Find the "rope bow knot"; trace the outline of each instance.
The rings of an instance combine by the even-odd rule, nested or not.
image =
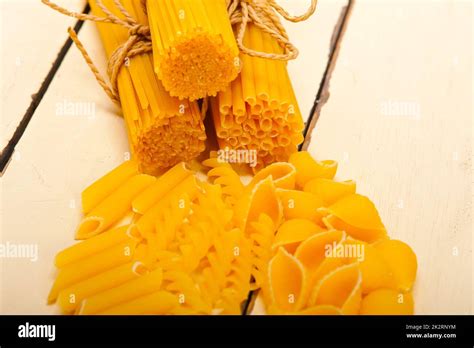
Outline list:
[[[288,35],[277,14],[279,14],[285,19],[294,23],[305,21],[314,14],[317,6],[317,0],[311,0],[311,4],[307,11],[302,15],[298,16],[292,16],[274,0],[227,0],[229,17],[232,25],[240,24],[237,34],[237,43],[241,52],[250,56],[278,60],[284,60],[286,61],[296,59],[299,54],[298,49],[290,41]],[[256,51],[247,47],[243,44],[245,34],[249,23],[252,23],[278,41],[279,44],[284,50],[282,54]]]

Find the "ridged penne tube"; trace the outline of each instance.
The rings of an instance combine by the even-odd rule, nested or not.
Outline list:
[[[131,261],[133,256],[134,250],[138,242],[137,240],[132,239],[107,249],[84,259],[68,265],[60,270],[51,290],[48,297],[48,303],[51,303],[55,301],[60,291],[84,280],[91,277]]]
[[[85,189],[82,193],[82,209],[84,214],[88,213],[101,202],[123,184],[126,180],[135,175],[138,174],[138,166],[135,160],[125,162],[101,178]]]
[[[196,102],[192,102],[171,97],[155,74],[153,64],[153,56],[150,52],[128,58],[118,73],[117,83],[118,91],[125,121],[132,154],[137,161],[142,172],[149,174],[158,174],[180,162],[191,160],[201,153],[205,148],[204,142],[206,138],[201,112]],[[130,36],[129,32],[124,26],[107,23],[96,23],[108,58],[112,56],[117,48],[127,42]],[[133,18],[143,25],[148,25],[148,20],[140,1],[130,0],[121,0],[122,5]],[[103,5],[119,18],[126,19],[117,6],[115,0],[102,0]],[[93,14],[104,18],[105,14],[94,0],[88,0]]]
[[[297,147],[303,140],[302,132],[304,124],[287,70],[287,63],[283,61],[252,57],[241,54],[242,68],[240,75],[230,85],[227,89],[219,93],[217,97],[211,99],[211,111],[217,136],[228,146],[233,149],[257,150],[258,163],[257,168],[261,168],[275,160],[282,161],[287,161],[290,155],[297,151]],[[282,49],[274,39],[250,22],[244,37],[244,45],[258,51],[281,53]],[[245,142],[239,142],[236,138],[245,136]]]
[[[173,96],[194,100],[213,95],[222,90],[236,77],[239,69],[239,52],[229,19],[225,0],[180,0],[176,1],[162,0],[148,0],[147,6],[153,45],[155,71],[167,90]]]
[[[181,182],[193,173],[186,167],[185,162],[181,162],[158,178],[155,183],[150,186],[137,197],[132,202],[133,211],[137,213],[144,214],[148,210]]]
[[[61,268],[91,256],[113,246],[136,237],[132,235],[132,232],[129,225],[125,225],[117,228],[115,228],[76,244],[58,253],[55,258],[55,263],[56,267]]]
[[[129,179],[120,187],[97,206],[83,219],[78,228],[76,234],[76,239],[86,239],[96,235],[102,232],[117,222],[126,215],[126,213],[132,209],[132,202],[139,194],[156,181],[155,177],[144,174],[139,174]]]
[[[85,299],[82,303],[78,311],[78,314],[86,315],[89,314],[96,314],[104,311],[108,309],[127,302],[142,296],[158,291],[161,287],[163,276],[162,270],[159,268],[157,269],[121,285],[110,289]]]
[[[168,292],[164,291],[159,291],[154,293],[140,297],[98,313],[100,315],[158,315],[169,314],[175,307],[179,306],[179,297]]]
[[[166,206],[167,203],[172,199],[178,197],[183,194],[186,193],[192,201],[197,195],[199,191],[199,185],[196,178],[193,174],[183,181],[166,195],[164,198],[147,211],[147,213],[141,217],[138,221],[136,225],[139,231],[142,236],[146,236],[153,232],[155,225],[156,221],[160,214]]]
[[[126,282],[145,274],[147,270],[145,266],[139,262],[132,262],[109,270],[87,279],[68,288],[60,292],[57,300],[62,312],[70,314],[76,311],[83,299],[104,291],[118,286]]]

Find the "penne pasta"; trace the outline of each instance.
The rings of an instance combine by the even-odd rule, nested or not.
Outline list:
[[[199,184],[195,176],[193,174],[183,181],[166,195],[164,198],[147,211],[147,213],[141,217],[138,221],[136,225],[138,230],[142,236],[146,236],[153,232],[155,225],[157,219],[170,200],[178,197],[185,193],[187,194],[189,199],[192,200],[196,197],[199,191]]]
[[[186,167],[185,163],[181,162],[157,179],[156,182],[149,187],[137,197],[132,202],[133,211],[137,213],[144,214],[155,204],[165,196],[170,191],[186,178],[193,173]]]
[[[101,178],[85,189],[82,193],[82,209],[84,214],[88,213],[101,202],[112,193],[128,179],[138,173],[138,165],[135,161],[131,160],[125,162]]]
[[[157,269],[121,285],[107,290],[85,299],[82,303],[78,311],[78,314],[86,315],[95,314],[102,312],[108,309],[127,302],[137,298],[157,291],[160,289],[163,277],[161,268],[159,268]]]
[[[94,237],[78,243],[58,253],[55,258],[55,263],[56,267],[61,268],[98,253],[108,248],[123,242],[129,240],[133,237],[132,232],[129,226],[125,225],[105,232]]]
[[[140,174],[128,179],[124,184],[92,210],[82,221],[77,230],[76,235],[76,239],[86,239],[96,235],[104,231],[125,216],[132,208],[132,202],[139,194],[156,181],[155,177],[144,174]]]
[[[177,296],[165,291],[159,291],[154,293],[137,298],[125,303],[121,304],[98,313],[100,315],[152,315],[167,314],[175,308],[179,306],[179,300]]]
[[[68,288],[63,290],[59,293],[57,302],[63,313],[69,314],[74,313],[82,301],[84,299],[120,285],[138,277],[148,272],[145,266],[139,262],[131,262],[109,270],[87,279]]]
[[[60,270],[51,290],[48,297],[48,303],[54,302],[61,291],[86,279],[131,261],[133,257],[134,251],[138,241],[133,239],[119,244],[87,258],[68,265]]]

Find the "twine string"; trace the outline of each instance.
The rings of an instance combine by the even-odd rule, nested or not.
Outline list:
[[[105,92],[113,102],[120,106],[120,99],[118,89],[118,76],[122,67],[127,64],[127,61],[137,55],[147,53],[152,51],[152,47],[149,27],[140,23],[130,15],[123,5],[120,0],[113,0],[116,7],[124,17],[124,20],[112,13],[102,2],[102,0],[94,0],[104,14],[103,17],[93,15],[74,12],[68,10],[48,0],[42,0],[43,3],[53,9],[65,15],[76,18],[83,21],[91,21],[101,23],[108,23],[122,26],[128,30],[129,37],[123,44],[116,48],[109,58],[107,66],[107,71],[110,81],[110,86],[106,81],[99,71],[82,43],[75,32],[72,28],[68,28],[68,32],[71,38],[79,50],[96,79]]]
[[[298,16],[291,16],[284,8],[277,4],[276,0],[227,0],[228,12],[232,25],[240,24],[237,34],[237,43],[241,52],[250,56],[285,61],[296,59],[299,54],[298,49],[291,42],[286,31],[281,22],[277,14],[279,14],[288,21],[295,23],[301,22],[307,20],[315,13],[317,5],[317,0],[311,0],[310,6],[306,12]],[[252,23],[275,39],[284,50],[282,54],[278,54],[258,51],[246,47],[243,43],[245,34],[249,23]]]
[[[314,14],[317,4],[317,0],[311,0],[311,5],[305,13],[299,16],[292,16],[274,0],[226,0],[229,17],[232,25],[240,25],[237,31],[237,45],[242,53],[254,57],[288,61],[297,58],[299,53],[297,48],[291,43],[287,33],[280,20],[278,14],[288,21],[296,23],[306,20]],[[99,0],[94,1],[104,14],[104,17],[70,11],[48,0],[41,0],[45,5],[62,14],[84,21],[91,21],[99,23],[108,23],[122,26],[128,30],[129,38],[110,55],[107,66],[107,71],[110,81],[110,86],[99,71],[82,43],[73,29],[68,27],[69,35],[80,51],[87,64],[98,82],[113,102],[120,105],[120,99],[118,89],[118,76],[121,69],[133,56],[152,52],[151,34],[149,26],[139,23],[125,8],[121,0],[112,0],[124,18],[121,18],[113,13]],[[284,50],[281,54],[256,51],[245,46],[243,40],[250,22],[275,39]],[[143,10],[147,13],[146,0],[140,0]]]

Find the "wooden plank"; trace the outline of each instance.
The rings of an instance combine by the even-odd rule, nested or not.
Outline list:
[[[417,314],[472,314],[473,293],[472,234],[472,42],[472,3],[463,1],[391,1],[358,0],[355,5],[330,84],[330,99],[324,107],[313,133],[309,151],[319,159],[334,159],[340,162],[338,177],[342,179],[356,179],[359,192],[368,195],[376,204],[392,238],[403,240],[412,246],[418,256],[419,268],[414,294]]]
[[[122,119],[116,116],[116,109],[97,84],[76,49],[69,52],[47,94],[43,99],[17,148],[13,159],[0,182],[3,199],[9,204],[2,207],[2,241],[20,244],[38,244],[39,256],[37,263],[22,259],[3,259],[2,304],[0,304],[0,312],[12,314],[33,313],[56,313],[57,306],[46,306],[45,300],[54,278],[53,258],[58,251],[72,244],[75,228],[80,220],[80,193],[90,183],[122,162],[127,155],[128,148],[125,129]],[[290,71],[304,111],[309,114],[326,64],[332,30],[338,19],[344,1],[332,2],[320,4],[317,16],[301,26],[301,30],[289,25],[290,35],[302,53],[301,58],[312,63],[308,66],[294,62],[290,62]],[[79,36],[103,72],[105,59],[94,24],[86,23]],[[66,103],[93,110],[92,114],[78,113],[72,116],[66,116],[57,111]],[[303,0],[288,2],[288,8],[296,13],[309,2]],[[29,280],[17,275],[30,274]],[[310,76],[311,83],[302,89]],[[31,283],[36,284],[33,291]]]
[[[51,65],[68,37],[66,30],[67,26],[73,26],[77,20],[60,15],[45,6],[38,0],[0,0],[0,36],[2,44],[0,46],[0,71],[1,81],[0,98],[2,105],[0,113],[0,149],[3,149],[11,138],[22,118],[31,101],[32,95],[36,93],[51,67]],[[86,0],[59,0],[58,4],[65,6],[74,11],[82,12],[86,4]]]
[[[316,13],[311,18],[304,22],[294,23],[284,22],[286,29],[291,40],[298,49],[300,53],[297,59],[289,62],[288,67],[290,75],[293,79],[293,85],[304,120],[308,121],[323,74],[325,70],[330,50],[331,41],[334,29],[342,12],[343,7],[347,5],[348,0],[332,0],[330,1],[319,1],[317,7]],[[307,8],[309,1],[305,0],[279,0],[278,3],[288,9],[292,9],[291,14],[295,15],[304,13]]]

